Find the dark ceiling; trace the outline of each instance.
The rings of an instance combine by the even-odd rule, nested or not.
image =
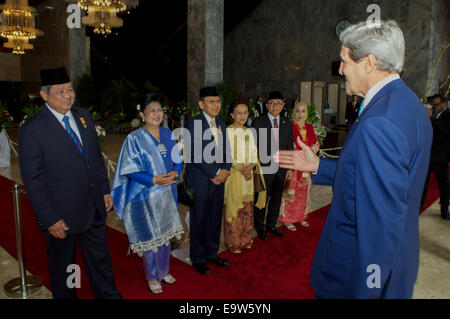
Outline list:
[[[139,6],[131,10],[130,14],[121,14],[125,24],[122,28],[114,29],[112,34],[106,38],[93,33],[91,28],[87,28],[87,34],[91,39],[91,71],[96,82],[105,82],[111,79],[124,78],[138,86],[149,80],[166,94],[174,99],[181,99],[186,96],[187,68],[187,29],[186,25],[187,15],[187,1],[173,0],[140,0]],[[262,0],[224,0],[224,30],[226,34],[248,15]],[[48,0],[28,0],[31,7],[42,3],[49,2]]]

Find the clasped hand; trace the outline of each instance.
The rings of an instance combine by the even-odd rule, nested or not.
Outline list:
[[[230,172],[229,171],[224,169],[220,169],[219,173],[213,178],[211,180],[215,185],[219,185],[225,182],[228,177],[230,174]]]
[[[178,177],[178,173],[174,170],[166,174],[162,174],[155,177],[154,178],[154,184],[158,184],[162,186],[168,186],[176,183],[175,179]]]
[[[65,223],[64,220],[61,219],[53,225],[48,228],[49,233],[54,237],[60,239],[64,239],[66,236],[66,231],[70,230],[69,229]]]
[[[252,171],[255,166],[255,164],[251,164],[247,166],[246,166],[240,170],[241,173],[244,177],[246,181],[249,181],[252,177]]]

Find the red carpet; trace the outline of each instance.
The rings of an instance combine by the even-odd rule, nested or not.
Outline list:
[[[283,229],[287,236],[282,239],[269,235],[269,241],[264,242],[256,238],[252,249],[237,255],[226,252],[222,253],[221,257],[228,259],[232,265],[222,268],[211,264],[211,274],[207,276],[198,275],[192,267],[174,258],[171,258],[171,273],[178,279],[174,286],[163,285],[164,294],[158,296],[149,292],[144,276],[141,259],[135,255],[127,256],[128,240],[126,235],[108,227],[108,238],[117,286],[124,298],[138,299],[143,298],[164,299],[291,299],[314,298],[314,291],[309,282],[309,273],[315,251],[329,207],[329,205],[311,213],[309,219],[310,227],[300,229],[294,232]],[[26,196],[22,195],[23,226],[25,266],[32,273],[41,277],[44,281],[45,286],[50,287],[48,272],[45,237],[38,229],[31,206]],[[2,206],[0,217],[0,245],[16,258],[16,249],[12,191],[13,182],[0,175],[0,195]],[[82,267],[82,288],[78,289],[78,297],[83,298],[93,298],[80,253],[77,253],[76,262]],[[429,190],[426,207],[432,204],[439,196],[436,180],[433,175],[430,180]]]

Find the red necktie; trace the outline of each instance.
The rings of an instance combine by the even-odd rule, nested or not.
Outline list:
[[[273,123],[274,132],[275,140],[278,141],[278,125],[277,120],[278,119],[274,118],[274,125]]]

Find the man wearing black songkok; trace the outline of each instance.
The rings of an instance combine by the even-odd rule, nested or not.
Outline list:
[[[269,94],[266,105],[268,113],[260,116],[254,119],[252,126],[256,131],[257,143],[259,158],[261,165],[266,186],[267,196],[269,200],[267,204],[267,219],[265,209],[260,209],[254,206],[254,226],[259,237],[263,240],[268,240],[267,232],[280,237],[284,237],[284,233],[280,232],[276,227],[277,222],[280,210],[282,195],[287,170],[279,167],[273,160],[273,155],[279,150],[292,150],[294,145],[293,138],[292,124],[288,119],[280,114],[285,105],[282,93],[278,91],[274,91]],[[255,193],[254,203],[258,203],[258,197],[260,193]]]
[[[74,268],[69,266],[75,263],[75,248],[78,241],[93,291],[96,298],[121,298],[114,281],[112,265],[107,241],[105,220],[107,212],[113,208],[108,179],[105,169],[104,163],[91,115],[87,110],[73,106],[75,94],[65,67],[54,68],[40,71],[41,87],[40,94],[46,103],[38,113],[19,129],[19,161],[22,178],[39,226],[47,239],[49,270],[52,294],[55,299],[76,299],[76,280],[72,280]]]
[[[200,99],[198,103],[202,113],[188,120],[186,127],[190,134],[190,138],[185,138],[185,147],[186,173],[190,183],[195,192],[195,203],[190,209],[190,259],[196,271],[201,274],[209,274],[210,270],[206,262],[214,263],[219,266],[227,266],[229,262],[217,256],[220,240],[220,235],[224,197],[224,183],[228,177],[232,164],[232,159],[226,132],[226,124],[217,118],[221,108],[221,99],[215,87],[208,87],[200,89]]]

